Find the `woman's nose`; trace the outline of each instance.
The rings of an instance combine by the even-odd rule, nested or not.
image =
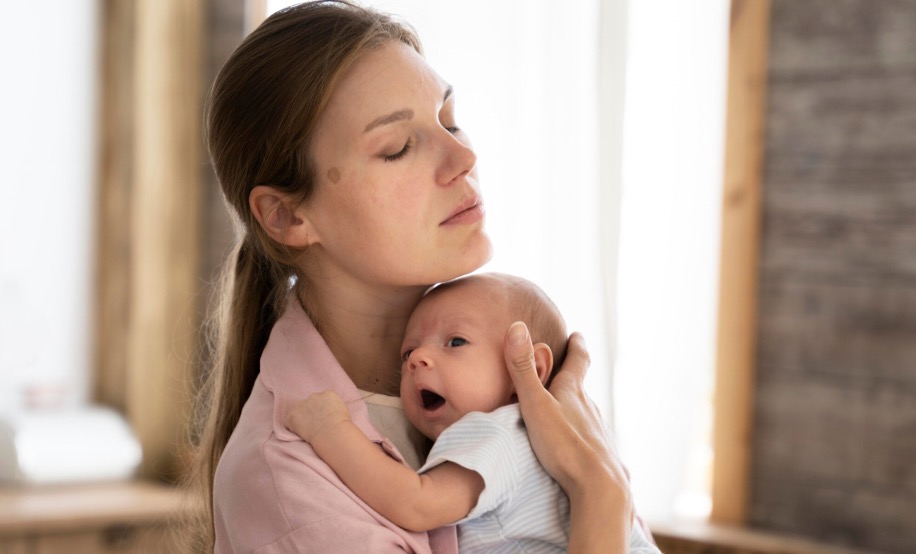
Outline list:
[[[437,182],[444,186],[450,185],[469,174],[476,166],[477,159],[476,154],[466,136],[450,134],[444,138],[443,156],[437,176]]]

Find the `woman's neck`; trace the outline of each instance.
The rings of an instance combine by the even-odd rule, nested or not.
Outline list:
[[[400,348],[409,315],[422,296],[426,287],[373,288],[346,278],[305,280],[299,288],[299,298],[335,357],[358,388],[370,392],[399,395]]]

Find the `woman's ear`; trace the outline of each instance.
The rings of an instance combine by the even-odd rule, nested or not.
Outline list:
[[[254,216],[260,225],[268,235],[277,242],[292,247],[305,247],[318,241],[318,236],[310,222],[305,218],[297,214],[298,202],[294,202],[290,196],[282,193],[271,187],[261,185],[253,188],[249,195],[249,206]]]
[[[541,383],[546,385],[546,383],[550,375],[553,364],[553,356],[550,347],[544,343],[537,343],[533,345],[535,365],[536,370]]]

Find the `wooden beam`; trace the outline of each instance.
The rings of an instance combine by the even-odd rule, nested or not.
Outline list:
[[[134,2],[107,1],[102,3],[101,76],[99,181],[97,199],[99,222],[96,229],[98,250],[96,265],[96,323],[94,353],[94,401],[126,412],[126,378],[130,282],[130,200],[134,127],[133,118]]]
[[[713,438],[712,521],[733,524],[746,523],[749,491],[749,471],[755,363],[757,280],[760,226],[762,166],[764,147],[764,125],[770,4],[769,0],[731,0],[724,180],[722,215],[716,374]]]
[[[134,119],[129,233],[131,249],[126,396],[128,417],[143,445],[144,459],[141,473],[144,477],[174,478],[179,471],[176,454],[186,434],[191,393],[190,384],[198,347],[199,318],[197,309],[199,246],[201,221],[200,206],[203,163],[201,135],[202,69],[202,38],[204,26],[204,0],[136,0],[133,113]]]

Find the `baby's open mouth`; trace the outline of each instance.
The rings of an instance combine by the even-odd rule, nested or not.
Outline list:
[[[446,399],[431,390],[423,389],[420,394],[422,403],[425,410],[433,411],[444,405]]]

